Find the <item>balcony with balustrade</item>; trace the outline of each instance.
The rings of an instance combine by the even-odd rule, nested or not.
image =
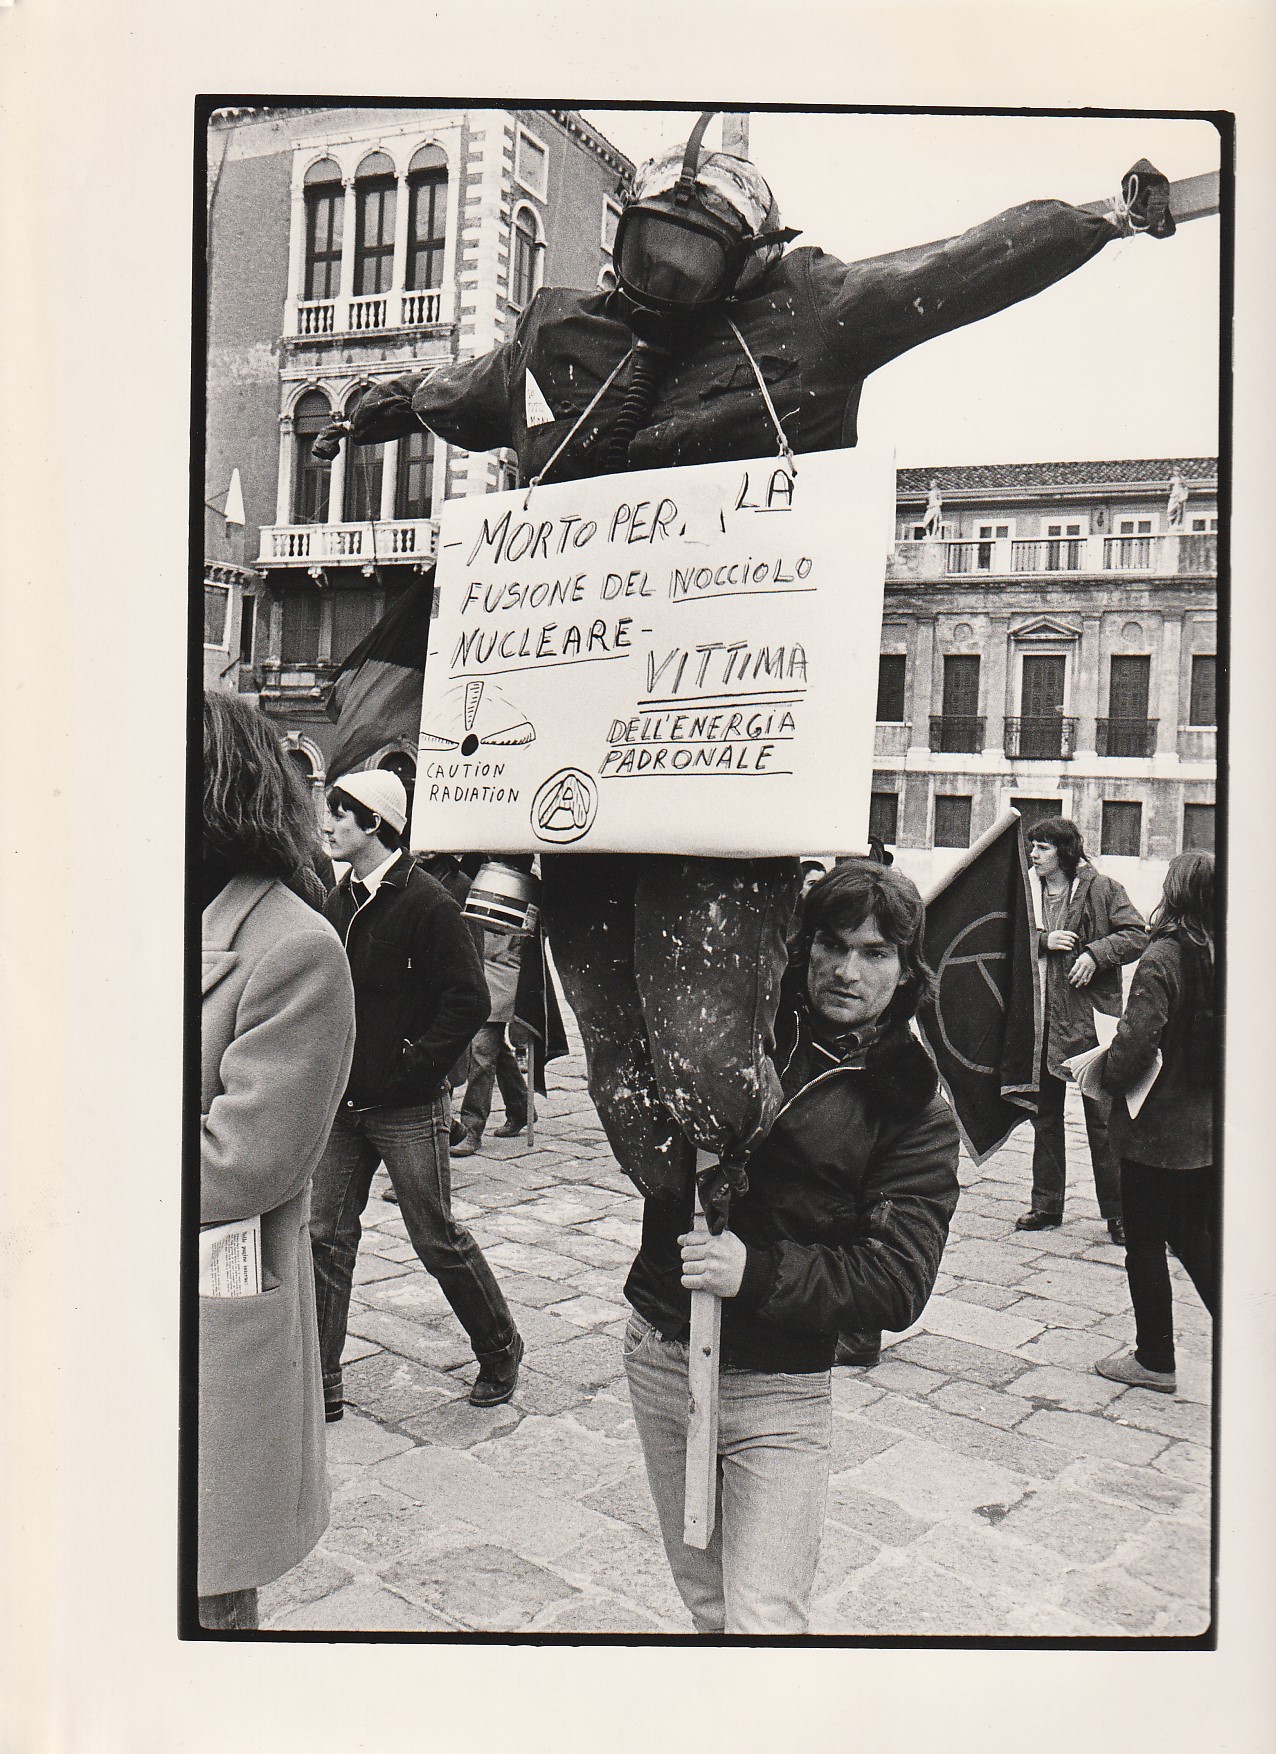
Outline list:
[[[940,714],[930,716],[930,736],[929,745],[931,753],[952,753],[975,754],[983,753],[985,739],[985,720],[983,716]]]
[[[1128,717],[1124,718],[1097,718],[1096,725],[1097,753],[1100,757],[1150,759],[1156,752],[1158,723],[1156,719]]]
[[[307,339],[340,338],[397,330],[421,330],[447,327],[452,323],[451,292],[441,287],[427,290],[381,293],[367,296],[304,300],[296,301],[295,337]]]
[[[887,583],[905,584],[910,581],[960,584],[978,582],[1016,583],[1028,578],[1080,581],[1111,580],[1115,574],[1128,579],[1178,577],[1215,578],[1217,571],[1217,535],[1212,532],[1174,532],[1155,535],[1131,536],[1092,535],[1081,537],[1025,539],[999,538],[908,540],[897,542],[887,564]]]
[[[1069,760],[1075,754],[1078,719],[1057,714],[1044,715],[1008,717],[1004,720],[1004,747],[1007,758],[1013,760]]]
[[[439,527],[432,519],[396,519],[386,521],[264,526],[261,532],[260,552],[256,564],[264,568],[301,565],[319,567],[326,565],[421,564],[436,560]]]

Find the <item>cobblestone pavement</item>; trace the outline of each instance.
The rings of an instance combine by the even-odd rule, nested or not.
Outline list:
[[[1210,1478],[1209,1321],[1184,1274],[1174,1265],[1179,1356],[1177,1397],[1123,1388],[1094,1374],[1094,1361],[1133,1342],[1123,1259],[1098,1218],[1077,1097],[1069,1092],[1069,1213],[1061,1230],[1015,1234],[1012,1222],[1027,1203],[1031,1133],[1025,1125],[982,1169],[962,1161],[963,1192],[935,1292],[918,1326],[889,1341],[877,1368],[835,1370],[832,1475],[811,1632],[875,1636],[1189,1636],[1208,1627]],[[640,1199],[611,1160],[576,1057],[554,1064],[534,1141],[485,1139],[482,1154],[453,1165],[454,1205],[496,1269],[528,1348],[513,1402],[482,1412],[466,1400],[476,1364],[435,1282],[418,1263],[379,1174],[367,1212],[350,1323],[344,1421],[328,1428],[332,1524],[314,1554],[262,1594],[262,1627],[279,1630],[639,1634],[691,1630],[664,1560],[622,1375],[623,1280],[639,1239]]]

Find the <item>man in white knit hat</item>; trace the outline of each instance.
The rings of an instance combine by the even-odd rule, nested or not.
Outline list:
[[[344,1402],[341,1358],[364,1208],[376,1168],[384,1160],[412,1244],[468,1334],[481,1368],[469,1398],[477,1406],[496,1406],[513,1395],[524,1346],[505,1300],[474,1238],[451,1212],[449,1151],[450,1097],[448,1074],[491,1008],[481,962],[456,902],[400,846],[407,818],[407,794],[398,776],[381,769],[346,774],[328,793],[325,839],[330,855],[351,868],[327,899],[324,911],[345,942],[355,991],[356,1045],[350,1078],[313,1184],[311,1226],[326,1414],[339,1420]]]

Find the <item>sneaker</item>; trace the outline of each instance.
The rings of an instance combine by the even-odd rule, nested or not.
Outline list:
[[[1096,1363],[1094,1369],[1104,1378],[1130,1386],[1138,1387],[1166,1394],[1173,1394],[1176,1390],[1176,1376],[1174,1371],[1164,1372],[1151,1370],[1142,1365],[1132,1351],[1125,1354],[1115,1354]]]
[[[450,1155],[454,1158],[465,1158],[476,1154],[480,1151],[481,1143],[480,1138],[473,1134],[466,1132],[459,1141],[450,1147]]]
[[[510,1400],[516,1387],[520,1364],[524,1354],[524,1343],[520,1335],[516,1335],[512,1346],[500,1360],[482,1364],[469,1398],[471,1404],[480,1407],[494,1407]]]
[[[329,1423],[338,1422],[343,1418],[344,1403],[343,1390],[339,1388],[324,1387],[324,1397],[325,1422]]]

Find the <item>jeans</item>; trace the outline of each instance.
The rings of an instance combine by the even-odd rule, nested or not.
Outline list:
[[[1213,1167],[1184,1170],[1153,1167],[1123,1159],[1120,1166],[1126,1236],[1126,1270],[1136,1323],[1136,1358],[1146,1369],[1173,1373],[1175,1366],[1172,1293],[1166,1253],[1167,1243],[1188,1273],[1207,1311],[1213,1316],[1217,1305],[1218,1181]]]
[[[654,855],[548,854],[542,857],[542,900],[555,961],[584,1040],[591,1095],[618,1164],[646,1195],[671,1195],[685,1189],[697,1147],[720,1154],[744,1152],[765,1133],[781,1102],[781,1089],[769,1056],[780,979],[787,962],[786,938],[799,890],[797,859],[725,860]]]
[[[422,1107],[339,1110],[313,1180],[310,1221],[322,1369],[326,1400],[340,1393],[350,1297],[361,1231],[360,1220],[377,1166],[384,1160],[410,1239],[423,1265],[435,1277],[471,1342],[480,1364],[506,1356],[518,1336],[508,1306],[473,1236],[453,1218],[450,1205],[449,1102],[445,1094]]]
[[[635,1418],[666,1552],[676,1584],[698,1632],[753,1634],[803,1633],[806,1629],[825,1516],[831,1437],[831,1393],[829,1372],[793,1375],[724,1370],[720,1377],[717,1518],[707,1550],[684,1545],[683,1532],[688,1395],[688,1346],[666,1341],[636,1312],[625,1335],[624,1361]]]
[[[198,1597],[198,1617],[200,1626],[207,1630],[230,1631],[257,1630],[259,1626],[258,1609],[258,1592],[255,1588]]]
[[[1034,1137],[1031,1208],[1035,1212],[1061,1216],[1064,1209],[1066,1182],[1064,1107],[1066,1083],[1048,1071],[1042,1058],[1037,1116],[1033,1119]],[[1108,1140],[1108,1105],[1083,1096],[1083,1109],[1100,1215],[1106,1220],[1122,1218],[1120,1167]]]
[[[499,1086],[507,1122],[521,1125],[526,1123],[528,1110],[528,1090],[514,1053],[506,1037],[506,1028],[503,1022],[489,1022],[477,1032],[471,1043],[468,1080],[459,1117],[461,1128],[477,1140],[481,1138],[490,1113],[493,1081]]]

